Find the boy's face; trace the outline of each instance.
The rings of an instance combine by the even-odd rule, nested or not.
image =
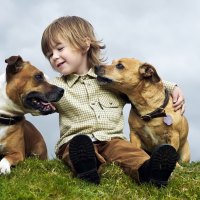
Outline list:
[[[53,43],[53,47],[50,52],[47,53],[47,56],[53,68],[58,72],[64,75],[72,74],[73,73],[82,75],[83,74],[87,73],[89,69],[88,70],[87,61],[87,52],[84,52],[84,53],[79,50],[75,50],[69,43],[64,40],[60,40],[60,42],[58,43]]]

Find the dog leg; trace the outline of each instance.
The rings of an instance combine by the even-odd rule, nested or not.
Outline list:
[[[141,148],[141,141],[139,137],[137,136],[133,130],[131,130],[130,135],[130,142],[134,144],[137,148]]]
[[[24,159],[24,158],[23,154],[19,152],[16,152],[5,156],[0,162],[0,174],[9,174],[11,171],[11,166],[13,166],[17,165],[19,161],[23,161]]]
[[[0,162],[0,174],[9,174],[11,172],[10,168],[10,164],[8,160],[5,158],[3,158]]]
[[[177,151],[179,155],[179,165],[181,162],[188,163],[190,160],[190,150],[188,141],[186,137],[183,139],[184,138],[180,138],[179,132],[175,131],[173,131],[173,132],[169,134],[173,136],[174,137],[171,137],[169,141],[170,141],[169,144],[171,144]],[[180,139],[182,140],[180,143]]]
[[[47,149],[46,145],[44,141],[38,141],[36,145],[35,144],[34,149],[32,149],[31,155],[34,156],[38,157],[40,160],[46,160],[48,158],[47,153]]]
[[[179,149],[178,152],[180,156],[180,162],[189,163],[190,161],[190,149],[188,140],[186,140],[186,141],[182,147],[182,148]]]
[[[25,153],[26,157],[35,156],[42,160],[48,159],[47,158],[47,149],[46,144],[42,135],[36,128],[33,124],[26,120],[24,126],[24,133],[25,149]]]

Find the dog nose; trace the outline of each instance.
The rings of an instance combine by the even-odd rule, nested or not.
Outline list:
[[[100,66],[97,66],[97,64],[94,68],[94,69],[95,74],[99,74],[98,73]]]
[[[55,102],[59,101],[63,95],[64,93],[64,89],[60,87],[53,85],[53,87],[51,91],[46,94],[46,99],[47,97],[48,101]]]
[[[62,97],[64,93],[64,89],[59,87],[58,86],[58,90],[57,91],[60,98]]]
[[[94,71],[96,75],[103,75],[105,71],[106,70],[104,70],[102,65],[97,65],[94,67]]]

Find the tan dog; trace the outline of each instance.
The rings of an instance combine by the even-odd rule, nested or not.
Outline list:
[[[1,157],[0,166],[0,174],[10,173],[10,167],[17,164],[19,161],[23,161],[25,157],[36,155],[41,159],[47,159],[47,149],[43,138],[39,131],[29,122],[25,120],[24,114],[31,113],[34,115],[46,115],[55,112],[55,107],[50,102],[58,101],[63,96],[63,89],[48,83],[44,77],[43,73],[28,62],[23,61],[20,56],[13,56],[5,60],[7,64],[6,73],[0,76],[0,159]]]
[[[136,144],[137,147],[141,147],[149,153],[151,153],[157,145],[167,143],[175,147],[179,154],[181,162],[190,162],[190,151],[187,138],[188,134],[188,124],[186,118],[181,115],[180,111],[174,112],[171,97],[165,89],[163,84],[154,67],[146,63],[143,63],[135,59],[129,58],[123,58],[119,60],[113,61],[111,65],[95,66],[95,72],[98,76],[98,80],[102,83],[109,83],[110,87],[127,95],[132,104],[132,106],[129,117],[130,133],[130,138],[131,142]]]

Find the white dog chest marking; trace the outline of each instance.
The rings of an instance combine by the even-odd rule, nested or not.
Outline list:
[[[1,126],[0,124],[0,142],[1,140],[1,139],[5,137],[7,133],[7,131],[9,127],[7,126]]]

